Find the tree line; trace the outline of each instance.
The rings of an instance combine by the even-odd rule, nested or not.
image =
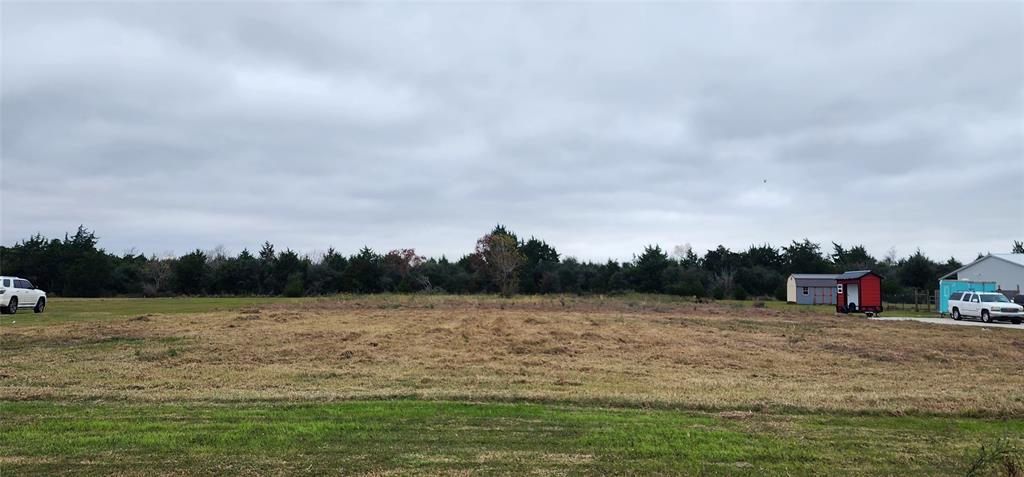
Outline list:
[[[326,295],[340,293],[422,292],[455,293],[547,294],[552,293],[601,294],[631,291],[701,297],[746,299],[753,296],[785,299],[785,281],[790,273],[834,273],[849,270],[871,269],[884,276],[883,291],[889,297],[913,290],[933,290],[939,277],[962,266],[953,258],[937,263],[919,251],[899,259],[893,251],[881,259],[871,256],[863,246],[832,243],[828,250],[806,238],[780,247],[762,244],[735,251],[721,245],[700,255],[688,246],[677,246],[670,252],[651,244],[629,261],[590,262],[562,256],[555,247],[538,238],[523,239],[500,224],[477,240],[474,251],[456,260],[423,257],[410,248],[380,253],[366,246],[350,256],[331,249],[316,258],[287,249],[278,251],[269,241],[254,253],[246,249],[234,256],[224,252],[196,250],[178,257],[159,257],[133,253],[113,254],[99,248],[96,234],[82,226],[72,235],[51,239],[38,234],[9,247],[0,246],[0,273],[27,278],[39,287],[57,296],[93,297],[108,296],[235,295]],[[1013,250],[1024,252],[1024,244],[1016,242]]]

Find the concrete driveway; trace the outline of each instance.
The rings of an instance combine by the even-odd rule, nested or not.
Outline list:
[[[1024,324],[1017,325],[1007,322],[1001,322],[987,323],[979,321],[975,321],[966,319],[959,321],[954,320],[950,318],[931,318],[909,317],[893,317],[885,316],[883,317],[871,317],[870,320],[885,321],[915,321],[927,323],[943,325],[966,326],[993,328],[1009,328],[1024,331]]]

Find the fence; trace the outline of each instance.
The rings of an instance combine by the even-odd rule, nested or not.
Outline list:
[[[891,310],[909,310],[927,312],[938,312],[938,290],[931,291],[927,290],[914,290],[914,291],[885,296],[886,301],[883,302],[883,308],[888,311]]]

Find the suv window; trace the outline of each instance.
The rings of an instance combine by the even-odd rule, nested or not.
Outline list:
[[[14,287],[16,288],[25,289],[29,288],[28,283],[26,280],[25,280],[18,279],[14,280]]]
[[[970,301],[972,294],[970,293],[965,293],[962,299],[964,301]]]
[[[964,293],[962,292],[956,292],[951,295],[949,299],[952,300],[959,300],[963,297]]]
[[[5,279],[4,278],[2,287],[11,287],[11,280],[9,279]]]

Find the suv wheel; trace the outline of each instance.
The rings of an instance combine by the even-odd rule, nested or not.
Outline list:
[[[990,314],[988,310],[982,310],[981,317],[984,322],[988,323],[992,323],[992,319]]]
[[[16,297],[12,297],[9,302],[8,306],[7,307],[7,313],[10,314],[14,314],[17,312],[18,306],[18,301]]]
[[[958,321],[962,319],[960,312],[957,308],[954,308],[951,315],[953,319]]]
[[[46,302],[44,298],[40,298],[35,306],[33,311],[36,313],[41,313],[45,310]]]

